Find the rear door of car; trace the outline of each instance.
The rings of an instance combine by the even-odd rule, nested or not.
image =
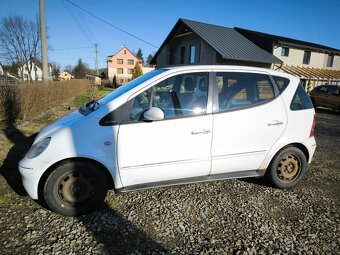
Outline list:
[[[211,174],[217,174],[250,170],[255,170],[259,168],[267,153],[275,142],[281,137],[287,124],[287,118],[285,106],[276,86],[273,83],[268,74],[264,73],[230,72],[216,72],[216,88],[217,92],[215,97],[214,124],[212,144],[212,167]]]

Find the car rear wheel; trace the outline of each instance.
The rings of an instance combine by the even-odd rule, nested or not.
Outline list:
[[[93,165],[84,162],[70,161],[59,166],[50,174],[45,183],[44,190],[44,196],[46,203],[50,209],[60,214],[67,216],[75,216],[88,213],[96,209],[105,199],[108,188],[107,180],[105,174],[99,169]]]
[[[270,164],[267,170],[267,178],[275,187],[283,189],[287,189],[292,188],[298,184],[304,176],[306,172],[307,165],[307,161],[306,157],[303,152],[299,149],[295,147],[287,147],[279,152],[274,158]]]

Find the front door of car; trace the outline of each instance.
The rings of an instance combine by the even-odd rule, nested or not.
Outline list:
[[[198,84],[205,76],[208,82],[209,73],[193,73],[191,74],[173,76],[162,81],[130,98],[126,104],[124,111],[124,120],[119,129],[117,154],[118,152],[118,165],[122,182],[125,187],[127,186],[201,176],[209,175],[211,164],[211,148],[212,124],[211,103],[208,96],[208,86],[200,86],[207,88],[204,94],[201,90],[198,96],[196,89]],[[152,107],[156,107],[164,111],[164,120],[151,121],[143,119],[144,112]]]
[[[218,97],[218,104],[216,112],[214,115],[214,126],[212,146],[212,167],[211,174],[216,174],[258,169],[270,149],[282,134],[287,123],[286,111],[282,98],[279,96],[275,97],[276,92],[268,76],[264,74],[244,73],[222,72],[216,74]]]

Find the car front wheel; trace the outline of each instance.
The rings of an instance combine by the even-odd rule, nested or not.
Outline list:
[[[266,173],[268,179],[275,187],[283,189],[287,189],[292,188],[298,184],[304,176],[306,172],[307,164],[307,160],[305,154],[299,149],[295,147],[287,147],[279,152],[273,159],[269,166],[267,170],[267,175]]]
[[[105,199],[108,188],[108,183],[105,174],[95,166],[86,162],[69,161],[60,165],[50,174],[45,183],[44,190],[44,196],[46,203],[50,209],[60,214],[67,216],[76,216],[88,213],[96,209]]]

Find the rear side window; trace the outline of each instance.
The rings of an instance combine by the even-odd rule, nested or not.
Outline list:
[[[313,108],[312,102],[302,86],[299,85],[293,97],[290,107],[290,109],[294,111],[296,110],[300,110],[309,109]]]
[[[291,81],[287,78],[282,77],[278,76],[272,76],[275,81],[275,82],[278,87],[280,92],[284,91],[284,90],[288,85],[290,82]]]
[[[259,104],[265,102],[274,98],[275,96],[274,90],[271,82],[268,76],[264,74],[228,72],[217,72],[216,75],[216,79],[218,91],[219,109],[220,112],[239,109]]]

